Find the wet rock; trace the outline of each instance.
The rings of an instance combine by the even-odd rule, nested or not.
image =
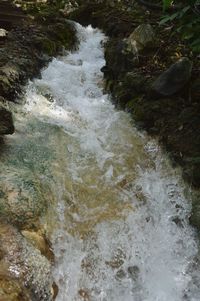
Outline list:
[[[127,107],[128,102],[130,105],[130,102],[133,97],[133,95],[137,95],[138,98],[142,97],[149,90],[150,84],[148,78],[147,78],[143,75],[139,73],[133,72],[127,72],[124,76],[121,82],[121,84],[117,84],[113,86],[112,92],[114,97],[117,99],[118,104],[121,108],[125,108],[129,110]]]
[[[44,211],[47,205],[47,199],[45,200],[39,180],[35,178],[33,174],[31,174],[30,170],[23,169],[19,171],[10,168],[4,175],[1,175],[0,196],[0,216],[9,222],[21,228],[27,227],[28,224],[31,229],[31,225],[37,222],[38,219]]]
[[[80,289],[78,292],[81,298],[85,301],[89,301],[90,300],[89,293],[87,289]]]
[[[21,282],[20,284],[20,281],[16,279],[11,276],[3,274],[0,273],[0,300],[3,301],[32,301],[30,295],[27,290]]]
[[[52,292],[53,300],[56,300],[57,294],[58,296],[59,289],[56,283],[54,281],[52,287]]]
[[[2,28],[0,28],[0,41],[5,39],[8,33],[8,31]]]
[[[199,233],[200,229],[200,197],[198,194],[197,196],[193,198],[192,203],[192,212],[190,218],[190,223],[199,230],[198,231]],[[199,235],[200,237],[200,234]]]
[[[124,41],[120,40],[116,39],[118,40],[114,40],[108,41],[108,42],[106,46],[105,56],[106,60],[106,66],[102,68],[101,72],[105,72],[104,73],[105,78],[111,78],[116,79],[120,75],[132,70],[138,63],[138,61],[136,57],[132,53],[128,53],[124,50],[126,45]]]
[[[153,29],[151,25],[149,24],[141,24],[133,31],[126,41],[127,45],[127,51],[129,51],[135,54],[136,55],[141,51],[146,48],[150,47],[154,44],[155,38],[155,34]]]
[[[2,105],[0,103],[0,135],[4,135],[13,134],[14,132],[14,126],[13,122],[12,113],[8,110]]]
[[[128,271],[129,275],[132,279],[132,280],[136,281],[138,278],[140,270],[139,270],[138,266],[130,266],[129,268],[128,266]]]
[[[126,274],[124,270],[121,269],[116,272],[116,277],[115,275],[116,279],[119,279],[120,280],[125,278],[126,276]]]
[[[63,18],[56,19],[58,16],[58,12],[55,8],[54,17],[56,21],[53,26],[48,13],[45,18],[45,24],[36,25],[31,19],[28,24],[21,23],[20,27],[16,26],[10,31],[0,50],[0,95],[8,100],[13,102],[22,90],[22,85],[24,85],[28,79],[33,77],[39,74],[41,68],[50,61],[51,57],[63,51],[63,47],[70,50],[76,43],[75,31],[72,25]],[[44,22],[43,18],[40,22]]]
[[[50,244],[44,234],[43,235],[41,231],[34,231],[24,230],[21,232],[24,237],[36,248],[41,252],[41,254],[45,256],[48,260],[53,261],[54,257],[53,253],[51,249]]]
[[[107,261],[105,262],[106,264],[107,265],[114,269],[116,269],[120,268],[123,264],[124,263],[123,259],[115,259],[117,260]]]
[[[172,65],[156,79],[152,86],[152,94],[154,94],[160,96],[170,96],[180,91],[189,81],[191,77],[192,65],[192,63],[188,58],[184,57],[179,60],[174,64]]]
[[[51,290],[53,282],[51,276],[51,268],[50,264],[46,258],[36,249],[30,244],[26,240],[15,228],[5,223],[0,223],[0,245],[4,255],[3,259],[1,261],[1,266],[5,266],[3,273],[3,278],[2,280],[5,286],[3,293],[7,293],[8,300],[17,301],[23,301],[35,300],[48,301],[52,299]],[[12,282],[11,278],[8,279],[5,277],[7,272],[14,280]],[[23,288],[26,287],[29,293],[26,296],[26,289]],[[1,277],[0,279],[0,288],[1,286]],[[0,293],[2,293],[1,287],[0,289]],[[24,296],[23,298],[22,292],[24,292]],[[16,299],[13,299],[15,295]]]

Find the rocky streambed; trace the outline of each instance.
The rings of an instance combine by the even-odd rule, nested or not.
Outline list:
[[[112,94],[115,105],[129,112],[140,129],[145,129],[150,135],[158,137],[171,157],[173,163],[182,167],[184,178],[197,189],[193,194],[193,209],[191,219],[193,225],[200,227],[200,206],[198,190],[200,184],[199,167],[200,132],[199,121],[199,63],[197,58],[192,56],[187,47],[174,48],[177,36],[171,40],[169,31],[158,28],[157,23],[159,17],[157,13],[135,3],[131,6],[125,2],[118,4],[114,1],[105,1],[72,3],[59,10],[53,0],[49,6],[43,6],[40,12],[32,10],[28,14],[4,0],[0,5],[5,18],[2,17],[0,43],[0,135],[13,134],[15,124],[15,136],[1,138],[0,229],[0,299],[8,301],[25,300],[54,300],[57,293],[57,287],[52,277],[51,269],[54,258],[50,239],[54,226],[54,212],[58,198],[57,189],[63,181],[62,172],[56,162],[57,156],[63,163],[63,149],[68,143],[59,127],[53,125],[48,128],[34,119],[27,121],[28,115],[20,113],[23,100],[23,87],[29,79],[40,75],[40,70],[56,55],[63,54],[64,46],[67,51],[76,45],[75,29],[66,19],[68,18],[79,22],[84,25],[90,24],[103,29],[109,38],[105,45],[105,53],[106,65],[102,68],[106,82],[106,91]],[[46,99],[50,104],[53,100],[51,93],[44,87],[40,87],[41,103]],[[55,152],[49,150],[49,144],[54,150],[56,144],[60,150]],[[70,190],[69,185],[65,182],[66,190]],[[37,134],[32,136],[33,128]],[[52,136],[57,138],[52,142]],[[13,121],[12,110],[15,116]]]
[[[200,165],[199,161],[200,147],[200,128],[199,124],[200,100],[199,90],[200,84],[199,78],[200,74],[199,68],[200,64],[198,54],[193,54],[188,47],[180,42],[180,37],[171,33],[172,28],[159,26],[160,12],[148,6],[142,5],[137,1],[127,4],[124,0],[118,4],[114,1],[101,1],[97,3],[83,4],[80,8],[69,14],[71,19],[78,20],[85,25],[90,23],[103,29],[110,38],[105,46],[105,53],[106,65],[102,68],[106,82],[106,90],[112,94],[114,102],[118,108],[122,108],[131,114],[138,128],[144,129],[152,136],[157,137],[171,158],[173,163],[182,167],[184,179],[197,190],[193,202],[193,209],[191,221],[194,226],[200,227],[200,204],[198,194],[200,183]]]

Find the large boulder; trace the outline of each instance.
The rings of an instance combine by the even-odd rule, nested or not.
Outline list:
[[[155,34],[153,29],[151,25],[149,24],[141,24],[132,32],[126,41],[127,43],[127,51],[134,52],[132,53],[136,54],[146,48],[153,46],[155,41]]]
[[[178,92],[185,87],[185,86],[189,81],[191,77],[192,65],[192,63],[188,58],[184,57],[180,59],[176,62],[176,63],[172,65],[156,79],[152,86],[152,90],[153,94],[155,94],[159,96],[169,96],[173,95]]]

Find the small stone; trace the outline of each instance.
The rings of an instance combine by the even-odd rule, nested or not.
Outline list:
[[[81,296],[84,301],[88,301],[89,299],[89,294],[87,290],[85,289],[80,289],[78,292],[80,296]]]
[[[8,31],[2,28],[0,28],[0,39],[3,38],[5,38],[7,36],[8,32]]]

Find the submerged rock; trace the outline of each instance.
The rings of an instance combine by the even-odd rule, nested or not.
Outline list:
[[[138,280],[139,275],[140,271],[138,267],[139,266],[129,266],[128,269],[128,273],[129,275],[132,279],[133,280],[135,281]]]
[[[157,95],[162,96],[170,96],[180,91],[189,81],[191,77],[192,66],[192,62],[187,58],[183,57],[174,64],[172,65],[156,79],[152,86],[152,92]]]

